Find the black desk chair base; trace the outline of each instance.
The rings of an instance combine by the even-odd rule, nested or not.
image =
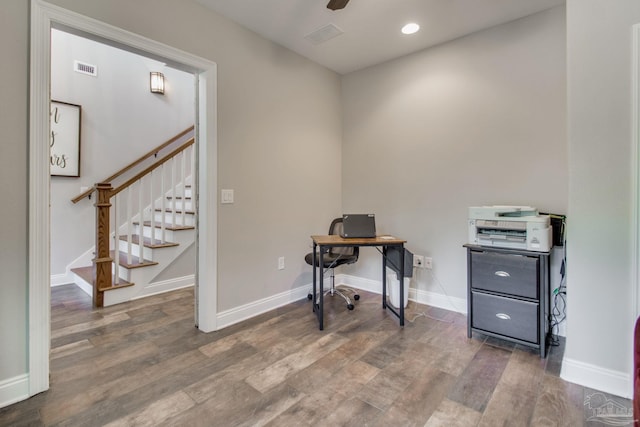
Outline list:
[[[345,287],[340,289],[335,286],[335,279],[333,269],[331,271],[331,284],[330,288],[326,291],[324,293],[325,296],[329,295],[332,296],[338,295],[344,299],[346,303],[349,310],[353,310],[355,307],[351,300],[347,294],[348,292],[353,294],[353,298],[356,302],[360,299],[360,295],[353,288]],[[308,300],[312,300],[313,296],[311,292],[307,296]]]

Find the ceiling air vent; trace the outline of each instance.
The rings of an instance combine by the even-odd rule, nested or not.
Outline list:
[[[345,32],[334,24],[329,24],[306,35],[304,38],[317,45],[327,41],[344,33]]]
[[[97,66],[81,62],[76,60],[75,62],[74,60],[74,71],[84,74],[93,76],[97,76]]]

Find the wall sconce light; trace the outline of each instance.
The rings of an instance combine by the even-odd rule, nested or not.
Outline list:
[[[151,72],[150,75],[150,91],[153,93],[164,94],[164,76],[162,73],[158,72]]]

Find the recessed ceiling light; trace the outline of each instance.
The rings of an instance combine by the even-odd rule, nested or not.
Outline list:
[[[409,23],[405,25],[404,25],[401,30],[402,33],[408,35],[413,34],[419,31],[420,27],[417,23]]]

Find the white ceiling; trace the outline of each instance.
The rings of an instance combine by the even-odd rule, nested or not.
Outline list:
[[[201,4],[261,35],[341,74],[354,71],[411,53],[487,28],[517,19],[565,3],[565,0],[351,0],[345,9],[334,11],[325,8],[328,0],[195,0]],[[332,23],[345,33],[316,45],[304,37],[309,34]],[[417,34],[407,36],[400,33],[400,27],[409,22],[417,22],[422,28]]]

